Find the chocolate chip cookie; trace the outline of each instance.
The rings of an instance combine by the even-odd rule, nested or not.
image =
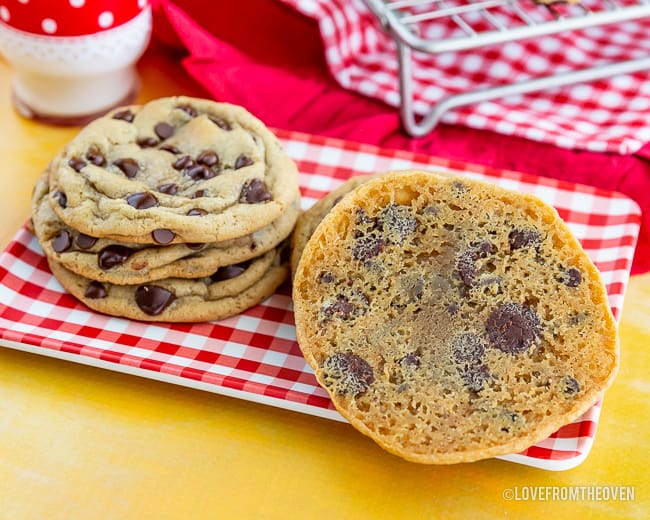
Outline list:
[[[438,464],[464,462],[522,451],[583,414],[611,383],[618,365],[618,336],[601,276],[556,211],[536,198],[473,180],[416,171],[389,173],[361,184],[326,214],[305,246],[295,273],[293,292],[297,338],[308,363],[342,415],[385,449],[410,461]]]
[[[34,191],[32,212],[35,232],[46,255],[67,269],[87,278],[119,285],[143,283],[165,278],[196,278],[210,275],[220,267],[240,263],[258,256],[274,248],[290,234],[299,213],[300,196],[297,192],[293,204],[272,223],[245,236],[220,242],[208,243],[181,243],[164,246],[123,242],[87,235],[64,224],[52,210],[49,198],[48,176],[46,172],[38,181]]]
[[[92,122],[79,133],[51,163],[49,179],[50,199],[53,210],[64,223],[86,235],[133,243],[158,244],[221,242],[247,235],[277,220],[294,202],[298,188],[298,174],[295,164],[284,152],[278,140],[261,122],[242,107],[183,96],[155,100],[143,105],[118,109]]]
[[[93,310],[114,316],[146,321],[190,322],[219,320],[238,314],[271,296],[288,275],[289,269],[288,263],[282,260],[281,248],[276,248],[251,261],[219,268],[210,276],[193,279],[170,278],[134,285],[117,285],[85,278],[67,269],[57,262],[48,258],[49,265],[54,275],[66,290]]]

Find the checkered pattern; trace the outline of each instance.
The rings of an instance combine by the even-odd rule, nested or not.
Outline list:
[[[444,114],[442,122],[517,136],[562,147],[585,149],[597,152],[633,153],[650,139],[650,75],[641,72],[617,77],[462,107]],[[435,55],[414,52],[413,70],[414,110],[424,115],[439,101],[449,95],[588,67],[594,65],[650,56],[650,19],[608,25],[460,52],[448,52]],[[337,81],[344,87],[395,106],[400,102],[396,45],[382,29],[362,0],[282,0],[318,21],[329,67]],[[451,39],[465,35],[458,26],[446,18],[417,23],[422,36],[432,41]],[[554,19],[550,11],[531,0],[519,0],[518,5],[538,23]],[[507,7],[491,10],[507,27],[521,27],[522,23]],[[461,18],[478,33],[494,30],[479,13]],[[606,0],[582,0],[581,4],[596,12],[607,9]],[[447,6],[460,5],[466,0],[448,0]],[[559,5],[555,9],[580,9]]]
[[[324,390],[319,387],[310,368],[306,365],[296,341],[289,286],[285,285],[263,303],[237,316],[218,322],[190,324],[150,324],[101,315],[91,311],[64,291],[51,274],[37,240],[25,229],[21,229],[0,258],[0,338],[4,344],[25,350],[152,378],[321,416],[341,420]],[[640,211],[634,202],[622,195],[547,179],[529,177],[519,173],[476,166],[400,151],[389,151],[370,146],[302,134],[277,131],[288,153],[298,164],[305,208],[355,174],[407,168],[423,168],[449,171],[535,194],[555,206],[576,234],[601,270],[607,285],[613,310],[619,316],[639,227]],[[554,469],[559,465],[568,465],[586,455],[592,442],[597,421],[596,406],[582,418],[526,452],[509,457],[517,462]]]

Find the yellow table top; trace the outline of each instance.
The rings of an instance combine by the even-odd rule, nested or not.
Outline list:
[[[606,395],[594,447],[584,463],[566,472],[549,472],[498,460],[441,467],[412,464],[386,453],[347,424],[337,422],[5,348],[0,348],[0,519],[329,518],[527,518],[567,518],[572,514],[597,517],[650,518],[650,457],[647,447],[650,410],[650,274],[631,278],[620,323],[622,365],[616,381]],[[0,245],[3,249],[28,216],[32,184],[53,155],[79,130],[44,126],[19,118],[10,107],[10,70],[0,61],[0,222]],[[140,101],[171,94],[202,95],[202,91],[187,78],[176,60],[151,50],[138,65],[144,83]],[[553,500],[553,489],[545,486],[624,486],[623,500],[611,498],[612,490],[595,489],[585,499],[574,501]]]

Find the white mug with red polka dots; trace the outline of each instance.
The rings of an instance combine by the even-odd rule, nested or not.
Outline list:
[[[113,107],[133,101],[138,89],[138,79],[134,64],[147,47],[151,32],[151,10],[148,0],[0,0],[0,52],[15,71],[12,86],[14,104],[21,114],[27,117],[60,124],[81,124],[103,113]]]

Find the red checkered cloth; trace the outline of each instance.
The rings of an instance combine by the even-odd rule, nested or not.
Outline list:
[[[286,284],[262,304],[223,321],[191,324],[145,323],[107,316],[93,312],[66,292],[52,275],[36,238],[26,229],[21,229],[0,258],[0,340],[5,346],[195,388],[337,420],[342,420],[303,358],[295,337],[290,288]],[[614,314],[619,316],[639,229],[640,213],[636,203],[622,195],[589,187],[425,156],[409,152],[384,150],[373,146],[277,130],[288,154],[298,163],[303,204],[305,208],[356,174],[408,168],[438,169],[498,184],[505,187],[532,193],[555,206],[579,239],[603,275]],[[581,418],[524,452],[500,458],[520,463],[555,470],[572,468],[586,457],[593,443],[600,407],[598,402]]]
[[[650,76],[644,72],[622,75],[607,79],[465,106],[446,113],[441,120],[446,123],[487,130],[569,148],[629,154],[639,150],[650,138]],[[460,52],[447,52],[434,55],[417,52],[413,56],[414,110],[421,115],[446,96],[492,86],[513,83],[543,75],[553,75],[594,65],[650,56],[650,19],[591,28]],[[394,106],[400,103],[396,44],[361,0],[281,0],[287,4],[317,20],[330,70],[341,86]],[[466,35],[458,25],[448,18],[425,21],[418,24],[421,34],[434,41]],[[554,19],[551,11],[531,0],[520,0],[519,6],[539,23]],[[463,20],[478,33],[494,29],[479,12],[463,15]],[[507,7],[490,11],[507,27],[522,26],[522,21]],[[606,0],[582,0],[581,4],[595,12],[609,9]]]

